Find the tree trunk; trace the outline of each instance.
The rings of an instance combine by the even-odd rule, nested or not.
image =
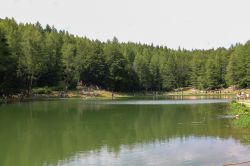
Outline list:
[[[33,73],[30,77],[28,89],[28,95],[30,95],[32,91],[33,77]]]

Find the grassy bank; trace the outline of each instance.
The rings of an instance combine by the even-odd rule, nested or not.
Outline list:
[[[238,102],[232,102],[230,105],[230,110],[229,114],[235,115],[236,117],[233,121],[233,125],[237,127],[248,128],[250,128],[250,107],[243,103],[247,102],[249,101],[240,102],[240,101]]]
[[[250,94],[250,89],[236,89],[238,90],[231,88],[233,87],[219,89],[215,90],[201,90],[189,87],[185,87],[187,88],[182,88],[176,89],[170,92],[166,92],[165,94],[167,95],[178,96],[182,95],[185,96],[220,96],[235,95],[239,93],[240,92],[244,92],[246,95],[246,93]]]

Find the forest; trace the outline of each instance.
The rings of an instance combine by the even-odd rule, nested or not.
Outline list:
[[[58,30],[53,26],[47,25],[44,27],[38,22],[34,24],[28,23],[18,23],[12,18],[0,19],[0,94],[3,93],[11,94],[23,92],[31,93],[33,87],[51,87],[58,90],[75,89],[77,84],[81,79],[85,86],[97,86],[103,89],[115,91],[126,92],[155,91],[170,91],[177,88],[188,87],[193,87],[198,89],[211,90],[234,86],[238,88],[250,88],[250,41],[243,44],[238,43],[228,48],[220,48],[205,50],[198,49],[188,50],[181,48],[175,50],[164,46],[158,46],[129,42],[121,42],[115,37],[111,40],[104,42],[74,35],[64,30]]]

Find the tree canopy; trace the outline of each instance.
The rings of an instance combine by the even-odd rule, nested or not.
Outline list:
[[[29,91],[34,87],[50,86],[51,87],[75,88],[78,81],[82,80],[87,85],[92,85],[111,90],[118,91],[169,91],[178,88],[191,86],[200,89],[216,89],[233,85],[242,88],[250,87],[250,41],[243,44],[237,44],[227,49],[221,48],[206,50],[190,50],[180,49],[176,50],[165,47],[130,42],[126,43],[119,42],[115,36],[112,41],[103,42],[96,40],[91,40],[85,37],[81,37],[70,34],[66,31],[58,30],[52,26],[47,25],[43,28],[39,22],[32,24],[19,24],[13,19],[6,18],[0,20],[0,81],[1,93],[19,92],[23,90]]]

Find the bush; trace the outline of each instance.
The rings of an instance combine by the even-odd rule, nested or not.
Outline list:
[[[237,115],[241,116],[240,117],[240,118],[233,121],[233,124],[240,127],[246,128],[250,127],[250,109],[244,105],[241,104],[236,102],[232,102],[231,105],[230,114]]]
[[[51,94],[52,92],[51,88],[47,87],[38,87],[40,88],[35,88],[31,91],[33,91],[33,93],[38,94]]]

